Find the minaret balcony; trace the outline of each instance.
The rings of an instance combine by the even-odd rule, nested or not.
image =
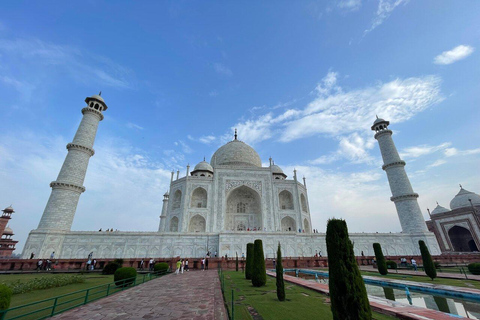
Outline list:
[[[384,170],[385,170],[390,167],[406,166],[406,162],[402,160],[400,161],[398,161],[383,165],[382,168]]]
[[[68,143],[66,147],[68,151],[69,150],[74,149],[79,150],[86,153],[90,156],[93,156],[95,153],[94,149],[81,145],[72,143]]]
[[[93,108],[89,107],[85,107],[81,110],[82,112],[82,114],[88,113],[88,112],[96,114],[98,116],[99,116],[101,122],[104,118],[104,115],[99,111]]]
[[[377,139],[381,136],[387,134],[391,135],[394,133],[391,130],[387,129],[379,131],[374,135],[375,140],[376,139]]]
[[[413,194],[409,194],[392,197],[389,199],[393,202],[407,200],[414,200],[418,198],[420,196],[416,193],[411,193]]]
[[[85,187],[70,183],[61,182],[55,181],[54,181],[50,183],[50,187],[53,189],[64,189],[74,191],[80,193],[82,193],[86,191]]]

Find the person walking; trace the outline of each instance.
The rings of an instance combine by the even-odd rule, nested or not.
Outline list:
[[[153,271],[154,269],[154,260],[152,257],[149,261],[149,271]]]
[[[182,262],[181,261],[180,259],[179,259],[176,264],[176,269],[175,273],[178,275],[180,271]]]
[[[42,268],[43,260],[39,260],[37,263],[37,267],[36,270],[42,270]]]
[[[205,269],[204,270],[205,266],[205,258],[202,258],[201,263],[201,270],[204,271]]]
[[[209,264],[208,259],[209,261],[208,257],[206,260],[205,258],[205,270],[208,270],[208,262]]]
[[[144,265],[144,259],[142,258],[140,262],[140,270],[143,271]]]
[[[185,262],[182,258],[181,260],[181,272],[183,275],[184,271]]]
[[[411,263],[413,267],[415,272],[417,272],[417,264],[416,260],[412,258],[411,261]]]
[[[187,258],[185,261],[185,271],[187,271],[188,273],[189,269],[188,262],[189,262]]]
[[[53,251],[50,256],[50,260],[53,260],[54,259],[55,251]]]

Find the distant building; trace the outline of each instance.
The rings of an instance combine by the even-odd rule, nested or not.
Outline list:
[[[11,214],[15,212],[13,208],[10,206],[2,210],[3,214],[0,218],[0,232],[1,236],[0,241],[0,257],[10,257],[15,249],[15,246],[18,241],[12,239],[13,234],[14,235],[13,231],[10,227],[6,226],[11,218]]]
[[[450,210],[437,204],[435,208],[431,213],[429,212],[431,220],[426,222],[428,229],[432,232],[434,232],[442,252],[475,252],[479,251],[480,245],[480,195],[474,193],[466,190],[460,185],[460,190],[456,196],[450,202]]]

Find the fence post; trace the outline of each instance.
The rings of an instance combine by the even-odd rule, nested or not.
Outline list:
[[[57,305],[58,298],[59,297],[55,298],[54,303],[52,307],[51,317],[52,316],[56,315],[55,314],[55,310]]]
[[[85,305],[88,301],[88,297],[90,289],[87,289],[85,297],[84,303]]]
[[[232,318],[230,319],[234,320],[234,291],[232,288],[232,301],[231,305],[232,313]]]
[[[109,295],[110,287],[111,284],[108,284],[107,289],[106,297],[107,296]]]

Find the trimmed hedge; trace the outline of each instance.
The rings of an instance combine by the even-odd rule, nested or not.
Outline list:
[[[52,277],[41,277],[32,279],[25,281],[19,280],[7,283],[1,283],[0,285],[4,285],[13,290],[13,294],[19,294],[33,291],[34,290],[41,290],[56,287],[60,287],[75,283],[81,283],[85,282],[85,277],[78,275],[56,275]]]
[[[378,270],[381,275],[387,275],[388,273],[386,261],[382,251],[381,246],[379,243],[375,243],[374,242],[373,247],[375,254],[377,266]]]
[[[5,285],[4,284],[0,284],[0,310],[5,310],[9,308],[11,300],[11,298],[13,294],[13,290]]]
[[[472,273],[474,275],[480,275],[480,263],[471,263],[467,266],[470,273]]]
[[[254,244],[252,243],[248,243],[247,246],[247,255],[246,260],[245,277],[247,280],[251,280],[252,278],[253,269],[254,249]]]
[[[254,242],[254,257],[253,264],[252,281],[252,286],[257,287],[265,286],[266,282],[266,272],[265,259],[263,249],[263,245],[262,240],[256,239]]]
[[[437,277],[437,272],[434,263],[427,247],[424,241],[423,240],[419,240],[419,244],[422,258],[423,262],[423,265],[425,272],[431,279],[432,280]]]
[[[115,285],[118,287],[124,287],[128,286],[134,282],[137,275],[137,272],[135,268],[131,267],[121,267],[115,271],[114,276]],[[125,279],[130,279],[125,281],[124,282]]]
[[[115,262],[108,262],[104,267],[103,271],[102,269],[102,274],[107,275],[115,274],[116,270],[122,267],[121,266],[121,265]]]
[[[160,262],[162,263],[156,263],[154,266],[154,270],[155,272],[166,271],[170,268],[169,267],[168,263],[164,262]]]
[[[327,224],[326,239],[328,258],[331,305],[332,314],[334,320],[372,320],[371,310],[365,286],[356,262],[352,243],[349,238],[347,226],[345,220],[335,219],[330,219]]]
[[[387,269],[397,269],[397,263],[391,260],[386,260]]]
[[[277,254],[276,265],[275,264],[276,270],[276,287],[277,297],[279,301],[285,301],[286,296],[285,294],[285,290],[283,274],[282,255],[280,241],[278,244]]]

